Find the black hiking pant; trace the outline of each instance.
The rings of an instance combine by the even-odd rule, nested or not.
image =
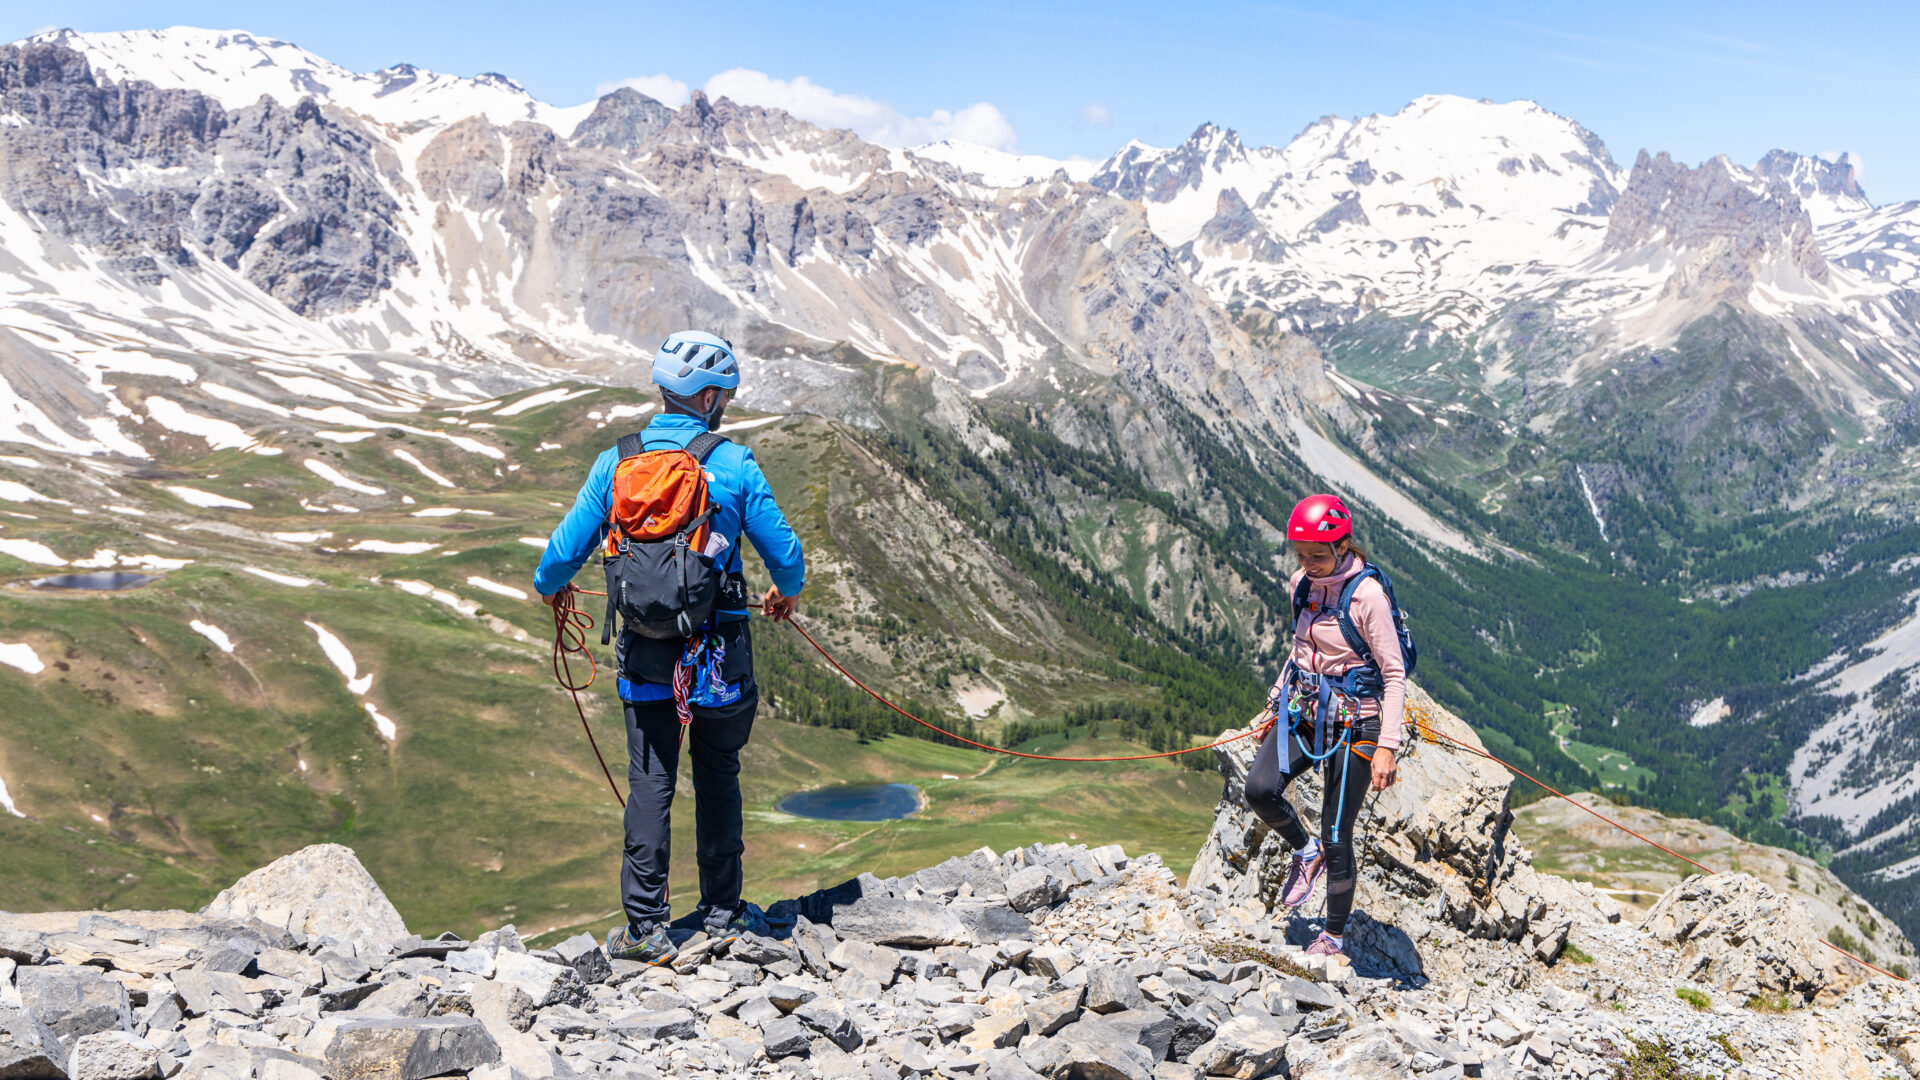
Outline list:
[[[680,757],[681,728],[672,700],[625,703],[629,761],[629,790],[625,812],[625,846],[621,877],[623,907],[630,923],[637,928],[669,920],[670,813]],[[731,910],[739,905],[742,888],[743,827],[739,753],[749,740],[758,702],[757,686],[749,678],[737,703],[713,709],[695,707],[685,737],[695,798],[696,850],[702,909]]]
[[[1326,934],[1342,936],[1353,906],[1357,869],[1354,854],[1354,826],[1368,795],[1371,782],[1371,762],[1379,732],[1379,720],[1373,719],[1354,729],[1349,745],[1324,761],[1320,840],[1326,863],[1327,893]],[[1274,727],[1258,747],[1245,784],[1244,803],[1297,851],[1310,842],[1302,822],[1283,793],[1293,778],[1316,765],[1306,751],[1312,746],[1311,727],[1305,725],[1290,732]]]

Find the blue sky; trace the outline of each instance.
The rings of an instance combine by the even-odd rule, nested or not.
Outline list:
[[[1103,157],[1130,138],[1170,145],[1206,119],[1236,129],[1250,142],[1281,144],[1318,116],[1390,112],[1425,92],[1535,101],[1596,131],[1624,166],[1642,146],[1694,164],[1721,152],[1747,164],[1774,147],[1812,153],[1854,152],[1869,196],[1878,204],[1920,196],[1920,5],[1884,3],[1775,4],[1295,3],[850,4],[493,2],[404,3],[345,0],[285,5],[228,0],[11,0],[0,11],[0,39],[11,40],[53,24],[100,31],[182,24],[241,29],[289,40],[356,71],[404,61],[460,75],[499,70],[554,104],[578,103],[624,78],[662,91],[715,84],[797,103],[900,138],[951,133],[1045,155]]]

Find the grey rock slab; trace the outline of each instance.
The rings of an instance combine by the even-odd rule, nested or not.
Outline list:
[[[763,1025],[761,1030],[763,1047],[768,1058],[774,1060],[808,1054],[812,1037],[811,1031],[799,1021],[789,1016],[770,1021]]]
[[[611,964],[606,954],[591,934],[582,933],[564,941],[554,947],[552,952],[559,963],[572,969],[585,984],[596,984],[606,981],[612,974]]]
[[[1030,1033],[1039,1036],[1052,1036],[1068,1024],[1075,1022],[1080,1018],[1084,988],[1077,988],[1041,996],[1029,1003],[1026,1012],[1026,1019]]]
[[[330,1080],[420,1080],[453,1072],[466,1072],[500,1060],[501,1048],[479,1021],[467,1015],[423,1018],[382,1018],[352,1021],[337,1027],[324,1052]]]
[[[795,961],[799,959],[798,950],[790,943],[749,933],[743,935],[731,944],[728,955],[732,959],[764,968],[785,961]]]
[[[791,940],[799,954],[801,962],[808,972],[822,979],[831,979],[834,969],[828,959],[839,939],[832,927],[816,923],[801,915],[796,921]]]
[[[428,987],[416,979],[396,979],[385,983],[353,1007],[354,1013],[400,1017],[423,1017],[428,1015]]]
[[[51,1030],[66,1040],[106,1030],[130,1030],[132,1025],[131,1001],[124,986],[106,978],[98,968],[56,965],[20,968],[15,974],[15,981],[22,1004]]]
[[[485,981],[475,985],[471,993],[470,1002],[474,1016],[488,1026],[499,1038],[503,1029],[521,1032],[528,1030],[537,1014],[531,998],[517,986],[491,981]]]
[[[44,934],[29,931],[0,929],[0,958],[10,959],[22,965],[36,965],[44,963],[50,955]]]
[[[260,972],[282,978],[306,986],[320,986],[325,982],[326,974],[323,966],[317,958],[302,952],[272,948],[261,951],[254,959],[255,968]]]
[[[1029,912],[1053,903],[1064,895],[1064,887],[1060,880],[1044,866],[1032,865],[1017,870],[1007,878],[1005,887],[1010,907],[1017,912]]]
[[[349,848],[332,843],[305,847],[249,874],[218,895],[200,914],[235,919],[254,918],[270,926],[320,938],[329,937],[375,946],[409,936],[401,916]]]
[[[1189,1063],[1198,1066],[1208,1075],[1236,1077],[1240,1080],[1254,1080],[1269,1073],[1283,1059],[1292,1029],[1261,1013],[1248,1013],[1228,1020],[1217,1028],[1213,1038],[1193,1051]]]
[[[658,1012],[632,1012],[617,1018],[610,1024],[613,1032],[622,1037],[646,1040],[692,1039],[699,1035],[698,1019],[692,1011],[685,1009],[672,1009]]]
[[[1058,945],[1047,944],[1034,947],[1026,958],[1026,969],[1029,973],[1056,980],[1063,977],[1076,966],[1077,962],[1070,951]]]
[[[27,1011],[0,1006],[0,1080],[65,1080],[67,1056],[61,1045],[57,1033]]]
[[[527,994],[537,1008],[561,1003],[577,1005],[586,998],[586,985],[573,968],[538,959],[528,954],[501,951],[496,957],[496,981],[517,987]]]
[[[961,900],[946,906],[967,930],[974,940],[989,945],[1007,940],[1030,938],[1033,932],[1032,924],[1004,901],[975,901]]]
[[[1164,1060],[1169,1056],[1173,1038],[1181,1026],[1166,1012],[1151,1005],[1138,1008],[1106,1014],[1102,1018],[1114,1028],[1131,1034],[1135,1042],[1149,1051],[1155,1060]]]
[[[1130,974],[1106,963],[1088,966],[1084,1007],[1093,1013],[1104,1014],[1139,1008],[1146,1003],[1137,980]]]
[[[790,983],[777,983],[765,988],[768,999],[778,1008],[788,1013],[818,997],[816,990]]]
[[[936,1008],[931,1018],[931,1025],[942,1040],[951,1040],[973,1029],[975,1020],[975,1012],[971,1007],[957,1003]]]
[[[177,1062],[157,1047],[129,1033],[120,1031],[102,1031],[76,1039],[69,1057],[68,1074],[72,1080],[159,1080],[177,1070]]]
[[[862,1035],[850,1019],[844,1006],[837,1001],[817,998],[794,1009],[791,1015],[844,1051],[850,1051],[859,1046],[863,1040]]]
[[[900,966],[901,957],[897,949],[850,938],[837,943],[828,959],[833,965],[875,981],[882,988],[892,985]]]
[[[961,1044],[978,1051],[1016,1046],[1028,1030],[1028,1021],[1024,1012],[990,1012],[972,1022],[972,1029],[958,1039]]]
[[[263,998],[253,990],[249,980],[231,973],[189,970],[172,973],[171,979],[177,992],[184,1001],[187,1015],[196,1016],[226,1010],[257,1016],[264,1008]],[[365,984],[370,992],[378,989],[380,984]]]
[[[763,993],[751,997],[740,1005],[735,1014],[742,1022],[757,1026],[762,1026],[786,1014]]]
[[[863,897],[854,903],[834,909],[833,930],[843,938],[853,938],[875,944],[919,948],[956,944],[973,944],[975,940],[971,932],[954,913],[942,906],[927,902],[881,897]]]
[[[535,1020],[535,1026],[563,1039],[569,1036],[589,1036],[605,1032],[608,1026],[605,1021],[573,1006],[555,1005],[539,1011]]]

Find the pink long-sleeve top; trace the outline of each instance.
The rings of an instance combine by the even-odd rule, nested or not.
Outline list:
[[[1377,579],[1369,579],[1358,585],[1348,610],[1356,628],[1366,640],[1382,676],[1383,690],[1381,698],[1361,701],[1361,715],[1381,717],[1378,746],[1397,751],[1401,741],[1405,709],[1405,667],[1388,599]],[[1348,555],[1328,578],[1312,579],[1307,605],[1296,620],[1291,661],[1301,670],[1336,677],[1363,663],[1342,634],[1335,611],[1346,581],[1365,567],[1365,562]],[[1290,578],[1289,593],[1297,589],[1305,570],[1299,570]]]

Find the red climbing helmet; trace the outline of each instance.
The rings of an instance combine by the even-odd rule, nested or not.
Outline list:
[[[1287,526],[1287,540],[1333,544],[1351,535],[1352,515],[1340,498],[1331,494],[1313,494],[1300,501],[1290,514]]]

